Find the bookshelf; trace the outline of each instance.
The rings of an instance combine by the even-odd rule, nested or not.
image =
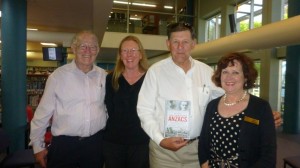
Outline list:
[[[58,67],[49,67],[31,66],[27,66],[27,79],[26,83],[27,93],[27,105],[31,106],[34,112],[37,107],[43,94],[46,83],[48,76]]]
[[[29,105],[32,107],[33,111],[36,109],[42,96],[45,86],[47,78],[48,78],[48,74],[27,74],[27,105]]]

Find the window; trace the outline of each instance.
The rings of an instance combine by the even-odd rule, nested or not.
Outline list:
[[[217,68],[217,63],[213,63],[215,64],[207,64],[215,71]]]
[[[239,4],[237,8],[237,13],[236,17],[237,23],[237,31],[239,32],[243,32],[254,28],[261,27],[262,25],[262,8],[263,0],[248,0],[243,3]]]
[[[255,61],[255,67],[258,72],[258,76],[255,83],[255,87],[251,89],[249,89],[249,93],[250,93],[258,97],[260,96],[260,76],[261,62],[259,61]]]
[[[206,25],[206,40],[205,40],[206,42],[214,40],[220,38],[220,33],[221,19],[221,15],[219,14],[207,20]]]
[[[280,93],[280,108],[282,113],[284,110],[284,106],[285,90],[285,84],[286,68],[286,60],[280,60],[280,67],[281,65],[280,72],[280,79],[281,77],[280,81],[282,81],[278,84],[282,85],[279,87],[281,88]]]
[[[282,19],[287,19],[288,17],[288,0],[283,0],[283,2],[282,9],[283,7],[282,14]]]
[[[114,0],[111,15],[110,14],[106,32],[107,31],[114,32],[134,33],[149,34],[162,35],[166,35],[166,29],[167,25],[174,22],[183,21],[190,23],[193,26],[195,21],[194,6],[195,1],[189,0],[182,0],[170,1],[172,0],[164,1],[146,1],[138,3],[138,1],[124,0]]]

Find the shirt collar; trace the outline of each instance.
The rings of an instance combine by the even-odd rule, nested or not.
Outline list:
[[[77,66],[75,62],[75,59],[73,59],[71,63],[70,69],[71,71],[83,73]],[[92,70],[87,73],[88,74],[93,74],[97,73],[96,67],[95,66],[97,65],[93,64]]]
[[[188,74],[194,67],[194,63],[195,65],[194,59],[190,56],[189,55],[189,59],[191,63],[191,67],[188,71]],[[173,60],[171,54],[169,58],[169,59],[173,64],[175,67],[179,69],[183,72],[182,68],[175,64]]]

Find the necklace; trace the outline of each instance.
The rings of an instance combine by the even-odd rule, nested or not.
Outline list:
[[[247,92],[248,91],[244,91],[244,93],[242,97],[238,100],[236,102],[230,103],[226,103],[227,94],[225,92],[224,99],[224,105],[227,106],[232,106],[237,104],[243,100],[244,100],[245,96],[246,98]]]

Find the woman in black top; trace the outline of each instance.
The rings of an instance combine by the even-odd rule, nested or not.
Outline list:
[[[137,100],[139,91],[144,79],[145,74],[148,68],[147,59],[142,45],[139,39],[130,35],[123,39],[120,44],[115,68],[113,72],[107,75],[106,82],[106,91],[105,102],[108,114],[108,118],[104,136],[104,146],[105,168],[145,168],[149,167],[149,150],[148,148],[149,138],[142,128],[136,110]]]
[[[252,59],[241,53],[231,53],[221,58],[217,65],[217,69],[212,77],[212,79],[217,86],[221,86],[226,91],[224,95],[211,101],[207,106],[203,125],[199,141],[198,151],[199,160],[202,168],[253,168],[276,168],[276,132],[271,108],[268,102],[260,98],[248,93],[248,89],[254,88],[257,76],[257,72]]]

